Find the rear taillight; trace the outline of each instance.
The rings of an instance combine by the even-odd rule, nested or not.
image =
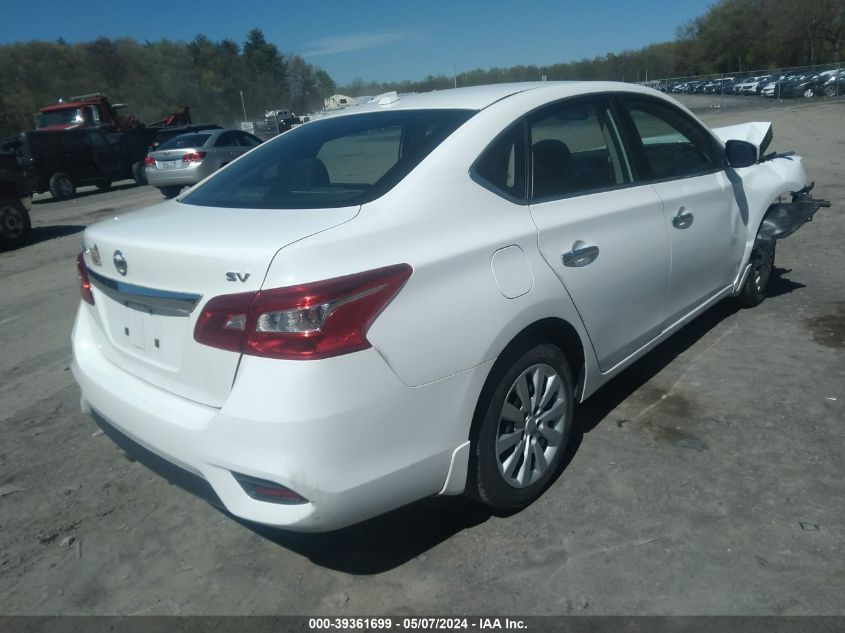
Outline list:
[[[413,269],[405,263],[343,277],[284,288],[220,296],[212,299],[206,304],[196,323],[194,337],[197,342],[222,349],[271,358],[308,360],[326,358],[369,348],[370,344],[366,337],[367,331],[378,316],[398,293],[411,275]]]
[[[89,304],[94,305],[94,298],[91,289],[90,281],[82,252],[80,253],[76,260],[77,269],[80,292],[82,299]]]
[[[208,153],[201,151],[197,152],[193,152],[187,153],[182,157],[182,162],[200,162]]]
[[[156,163],[156,161],[152,158],[150,156],[146,156],[144,159],[144,165],[150,167],[155,167]]]

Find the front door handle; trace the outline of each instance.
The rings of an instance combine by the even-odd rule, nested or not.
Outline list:
[[[672,225],[678,229],[685,229],[692,225],[694,218],[693,214],[687,210],[682,206],[672,218]]]
[[[573,243],[571,251],[562,254],[561,259],[564,266],[571,267],[583,267],[588,265],[594,261],[599,255],[599,247],[595,245],[589,245],[579,240]]]

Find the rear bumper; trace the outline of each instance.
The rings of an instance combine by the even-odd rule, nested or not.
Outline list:
[[[78,312],[73,334],[73,373],[81,388],[83,407],[105,420],[116,432],[207,485],[222,505],[234,515],[253,522],[300,531],[327,531],[349,525],[443,490],[455,449],[466,441],[475,404],[489,366],[485,365],[419,388],[403,385],[375,349],[319,361],[280,361],[244,356],[227,402],[219,410],[167,392],[124,371],[103,356],[90,328],[97,327],[84,308]],[[307,503],[284,505],[252,499],[238,483],[233,472],[279,483],[307,499]]]
[[[169,169],[163,169],[146,167],[145,172],[148,184],[155,187],[172,186],[189,186],[197,183],[211,173],[208,168],[201,163],[195,163],[188,167]]]

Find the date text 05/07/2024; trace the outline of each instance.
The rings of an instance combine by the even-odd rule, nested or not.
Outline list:
[[[308,618],[308,630],[342,631],[349,630],[389,630],[393,629],[402,630],[527,630],[525,621],[517,618],[481,617],[470,618],[464,617],[405,617],[401,618],[383,617],[357,617],[353,618]]]

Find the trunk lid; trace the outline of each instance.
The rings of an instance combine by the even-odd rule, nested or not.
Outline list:
[[[205,303],[215,296],[259,290],[274,255],[286,245],[354,218],[360,207],[297,210],[212,208],[186,205],[173,201],[92,225],[84,233],[85,262],[91,278],[96,303],[92,308],[99,326],[100,350],[110,361],[131,374],[175,394],[211,406],[221,407],[230,391],[241,354],[199,345],[192,337],[196,321]]]

